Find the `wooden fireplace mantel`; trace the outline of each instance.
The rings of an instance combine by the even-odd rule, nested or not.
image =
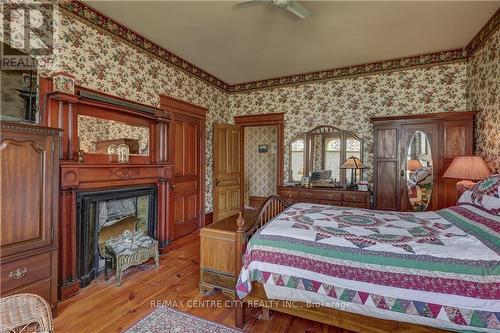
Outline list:
[[[80,289],[77,254],[77,230],[78,210],[77,200],[79,192],[150,185],[156,187],[157,205],[157,213],[156,237],[160,243],[160,252],[169,241],[169,211],[171,184],[175,167],[168,152],[169,130],[171,119],[168,111],[113,96],[75,85],[71,78],[63,77],[40,78],[40,99],[41,121],[43,125],[62,129],[60,140],[61,149],[59,179],[59,266],[58,278],[59,286],[59,299],[64,300],[78,293]],[[86,154],[82,160],[78,161],[79,142],[78,133],[78,115],[89,116],[122,122],[135,126],[147,127],[149,131],[148,155],[131,155],[128,163],[113,162],[107,154]]]

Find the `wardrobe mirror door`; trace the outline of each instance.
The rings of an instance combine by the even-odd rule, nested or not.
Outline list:
[[[406,164],[406,178],[408,198],[411,206],[414,211],[420,212],[425,211],[430,203],[433,185],[433,173],[431,145],[427,135],[422,131],[416,131],[409,142]]]
[[[305,176],[304,168],[305,152],[305,135],[301,135],[296,138],[290,143],[289,155],[289,180],[292,182],[301,182],[303,176]]]

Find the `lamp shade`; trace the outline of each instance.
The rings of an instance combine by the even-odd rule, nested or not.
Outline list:
[[[408,160],[407,163],[407,169],[410,171],[415,171],[422,167],[422,165],[420,161],[418,160]]]
[[[340,169],[366,169],[366,167],[361,161],[359,158],[352,156],[347,159],[344,162],[340,167]]]
[[[465,180],[480,180],[484,178],[489,176],[491,173],[488,167],[482,158],[478,156],[456,156],[442,177],[447,178],[451,178]]]

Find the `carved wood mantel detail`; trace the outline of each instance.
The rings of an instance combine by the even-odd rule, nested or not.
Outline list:
[[[157,215],[156,237],[162,250],[168,242],[170,182],[174,173],[174,165],[169,159],[168,144],[170,121],[169,112],[76,86],[74,94],[57,91],[52,79],[42,78],[40,82],[40,104],[42,121],[44,125],[63,129],[60,139],[62,149],[60,157],[59,222],[59,299],[64,300],[78,293],[80,289],[77,268],[77,197],[79,192],[113,188],[154,185],[157,192]],[[132,156],[129,163],[111,162],[108,155],[102,154],[86,155],[82,163],[76,160],[79,148],[78,127],[78,115],[120,120],[131,125],[149,127],[149,154],[144,156]]]

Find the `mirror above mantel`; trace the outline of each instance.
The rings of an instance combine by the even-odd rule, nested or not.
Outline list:
[[[300,183],[303,177],[309,177],[310,182],[315,186],[324,186],[329,187],[345,185],[351,181],[352,173],[348,170],[339,168],[347,158],[353,156],[363,160],[363,140],[353,133],[349,131],[342,130],[333,126],[323,125],[315,128],[307,132],[298,135],[289,143],[289,181],[295,183]],[[362,170],[357,170],[357,180],[363,179],[362,174]]]
[[[77,125],[78,131],[79,150],[87,154],[100,154],[117,155],[121,149],[125,149],[129,155],[140,155],[149,156],[149,142],[150,132],[148,126],[139,126],[113,120],[83,115],[78,115]]]

